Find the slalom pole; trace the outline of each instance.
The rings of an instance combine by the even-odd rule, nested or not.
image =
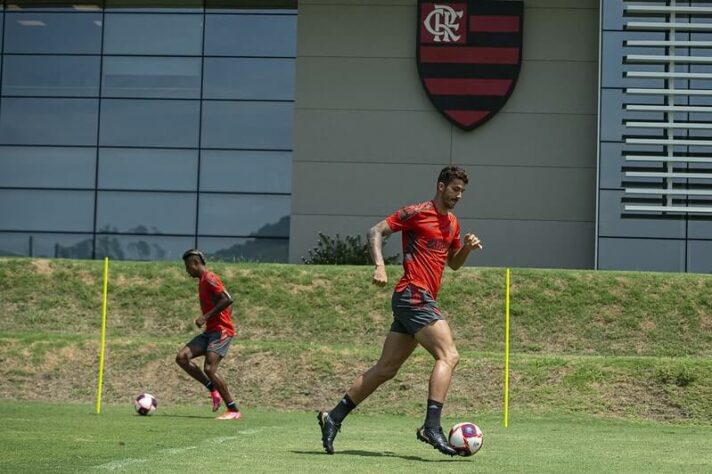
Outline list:
[[[509,309],[510,303],[510,269],[507,267],[506,272],[505,306],[505,356],[504,379],[504,427],[508,428],[508,404],[509,398],[508,394],[509,390],[509,328],[510,324],[509,317],[510,313]]]
[[[100,355],[98,377],[98,381],[96,407],[96,412],[98,416],[101,411],[102,388],[103,382],[103,376],[105,353],[106,320],[107,301],[108,289],[108,270],[109,260],[106,256],[104,260],[103,281],[102,319],[101,327],[100,350]]]

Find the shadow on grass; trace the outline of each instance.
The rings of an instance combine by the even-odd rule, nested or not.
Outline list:
[[[358,450],[345,450],[343,451],[337,451],[335,455],[346,455],[368,457],[389,457],[402,459],[412,461],[416,461],[430,463],[445,463],[460,462],[463,460],[454,458],[450,459],[445,458],[443,459],[426,459],[416,456],[406,456],[397,454],[389,451],[381,452],[377,452]],[[328,455],[321,451],[298,451],[292,450],[291,452],[295,454],[320,455]]]

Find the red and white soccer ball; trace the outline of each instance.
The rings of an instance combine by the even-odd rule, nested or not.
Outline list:
[[[464,456],[471,456],[478,452],[483,443],[483,434],[479,427],[476,424],[468,422],[456,423],[450,430],[449,435],[449,443]]]
[[[135,410],[139,415],[146,416],[150,415],[154,413],[157,407],[157,402],[156,398],[152,395],[148,393],[143,393],[138,395],[134,401]]]

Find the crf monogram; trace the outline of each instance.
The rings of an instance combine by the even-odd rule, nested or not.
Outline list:
[[[435,42],[452,42],[460,40],[460,36],[455,34],[459,28],[458,19],[463,18],[463,11],[457,11],[447,5],[440,5],[434,4],[435,9],[428,14],[424,21],[424,25],[428,32],[432,34]]]

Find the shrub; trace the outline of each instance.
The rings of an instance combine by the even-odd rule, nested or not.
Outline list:
[[[309,251],[308,257],[302,257],[304,264],[331,264],[354,265],[367,265],[372,264],[367,242],[363,242],[360,235],[352,236],[345,236],[343,241],[338,234],[333,238],[320,232],[318,232],[319,239],[316,246]],[[384,263],[389,264],[398,263],[398,253],[394,256],[384,257]]]

